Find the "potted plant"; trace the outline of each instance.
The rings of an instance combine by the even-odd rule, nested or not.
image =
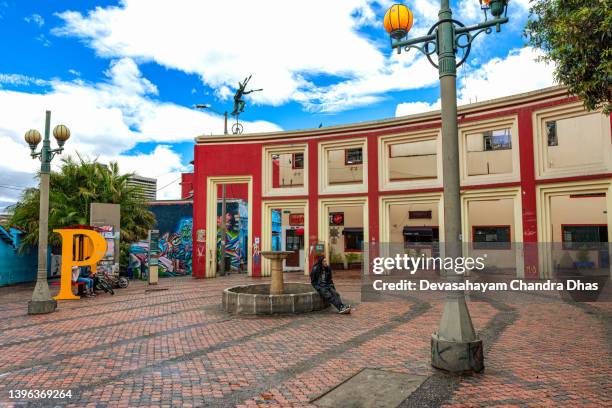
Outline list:
[[[594,268],[595,264],[590,259],[589,252],[586,246],[582,246],[577,253],[576,259],[578,259],[574,262],[574,266],[578,269],[590,269]]]
[[[346,253],[345,256],[345,262],[346,268],[344,269],[347,269],[352,266],[360,260],[360,254],[358,253]]]

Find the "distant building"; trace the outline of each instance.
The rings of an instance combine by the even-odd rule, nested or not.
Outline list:
[[[156,201],[157,180],[153,178],[149,178],[141,176],[135,174],[130,176],[128,180],[128,185],[140,187],[142,190],[142,197],[147,201]]]

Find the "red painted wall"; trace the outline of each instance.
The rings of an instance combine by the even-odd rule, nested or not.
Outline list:
[[[238,176],[251,175],[253,179],[253,219],[249,220],[252,226],[251,246],[255,239],[261,237],[261,204],[262,200],[261,167],[262,143],[253,144],[235,144],[230,147],[222,145],[196,145],[194,155],[194,168],[196,176],[194,187],[194,244],[193,277],[204,277],[207,257],[205,243],[197,240],[197,230],[206,228],[206,185],[208,176]],[[261,263],[253,262],[253,276],[261,276]],[[247,199],[248,194],[234,183],[237,189],[234,193]],[[207,239],[214,239],[215,232],[206,232]]]
[[[181,178],[181,199],[187,199],[191,198],[193,191],[193,185],[194,173],[182,173]]]
[[[240,199],[248,202],[248,185],[245,183],[241,183],[237,184],[226,184],[226,199]],[[217,192],[218,198],[221,199],[222,195],[222,186],[218,184]]]

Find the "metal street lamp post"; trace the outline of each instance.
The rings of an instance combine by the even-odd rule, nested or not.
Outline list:
[[[473,40],[481,33],[491,34],[493,26],[499,33],[502,24],[507,23],[507,0],[481,0],[481,7],[484,11],[485,21],[477,25],[467,26],[453,18],[449,0],[442,0],[438,20],[429,30],[427,35],[412,39],[406,38],[413,22],[412,12],[404,5],[396,4],[390,7],[384,18],[384,24],[391,37],[391,47],[401,53],[402,48],[406,51],[413,47],[423,53],[434,67],[438,68],[440,81],[443,174],[444,222],[444,239],[445,257],[455,258],[462,256],[461,215],[456,87],[456,68],[465,62],[470,52]],[[455,291],[449,293],[446,299],[438,331],[432,334],[431,343],[431,362],[434,367],[453,372],[481,371],[484,367],[484,359],[482,342],[475,333],[463,291]],[[462,281],[463,276],[450,270],[445,272],[448,280],[452,282]],[[459,49],[463,49],[463,56],[457,62],[457,53]],[[439,59],[437,63],[431,58],[435,53]],[[488,20],[488,13],[493,17]]]
[[[51,112],[46,110],[45,133],[42,147],[40,151],[36,153],[36,148],[41,140],[41,134],[35,129],[28,130],[25,134],[24,139],[30,146],[32,158],[39,158],[41,162],[40,179],[40,194],[38,256],[37,282],[32,296],[32,300],[28,303],[28,314],[44,314],[54,312],[57,306],[57,302],[51,297],[47,280],[48,223],[49,207],[49,188],[50,164],[55,155],[62,152],[64,143],[70,138],[70,130],[65,125],[58,125],[54,128],[53,133],[59,147],[55,149],[51,149],[49,134],[50,132],[50,120]]]

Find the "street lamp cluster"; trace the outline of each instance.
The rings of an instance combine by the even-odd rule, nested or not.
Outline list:
[[[468,26],[453,18],[449,0],[441,0],[438,20],[429,30],[427,35],[412,39],[406,38],[413,24],[413,14],[409,8],[402,4],[393,4],[385,14],[383,24],[391,39],[391,48],[400,53],[402,49],[407,50],[414,48],[424,54],[432,65],[438,69],[440,81],[442,152],[443,161],[444,239],[443,248],[446,256],[456,258],[462,255],[459,154],[457,120],[456,69],[466,61],[471,49],[472,42],[480,33],[491,34],[493,26],[499,33],[502,24],[507,23],[507,0],[479,0],[484,14],[484,22],[476,25]],[[438,331],[431,335],[431,363],[435,367],[452,372],[482,371],[484,367],[483,344],[475,332],[467,306],[464,291],[456,291],[448,294],[444,307]],[[445,271],[448,281],[460,281],[463,277],[451,269]],[[457,54],[460,49],[464,52],[458,61]],[[437,54],[437,62],[431,58]]]
[[[54,312],[57,306],[57,302],[51,297],[47,281],[48,222],[49,206],[49,189],[50,163],[56,154],[60,154],[63,150],[63,146],[70,136],[70,130],[64,125],[57,125],[53,130],[53,135],[56,140],[59,147],[55,149],[51,149],[50,134],[50,120],[51,112],[46,110],[45,133],[44,139],[42,139],[40,132],[32,128],[25,133],[24,138],[30,148],[32,158],[39,158],[41,162],[40,179],[39,235],[38,246],[38,262],[37,279],[32,298],[28,305],[28,314],[42,314]],[[36,153],[36,149],[41,140],[43,143],[40,151]]]

